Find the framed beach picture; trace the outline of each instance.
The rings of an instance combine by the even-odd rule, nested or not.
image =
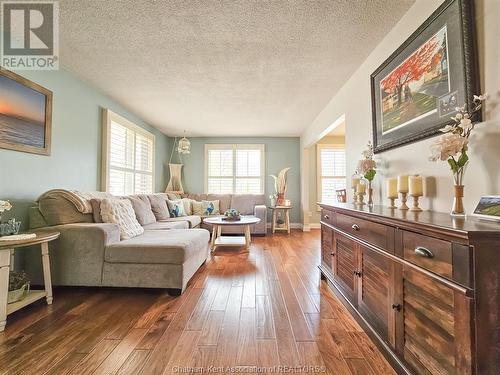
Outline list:
[[[463,0],[446,0],[371,76],[373,131],[374,152],[378,153],[432,136],[438,133],[439,129],[452,122],[451,118],[456,112],[456,108],[465,105],[471,106],[473,95],[479,93],[477,70],[477,57],[475,47],[473,8],[473,1]]]
[[[500,196],[483,196],[480,200],[474,211],[473,215],[483,219],[494,220],[500,221]]]
[[[1,148],[50,156],[52,111],[52,92],[35,83],[7,70],[0,70],[0,148]]]

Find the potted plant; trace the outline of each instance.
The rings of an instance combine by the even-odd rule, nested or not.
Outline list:
[[[30,289],[30,282],[25,272],[24,271],[16,272],[12,271],[9,275],[8,299],[8,303],[13,303],[22,300],[28,293]]]
[[[11,203],[9,202],[10,201],[0,200],[0,222],[1,224],[1,219],[3,212],[8,211],[10,211],[12,207]]]
[[[287,175],[288,171],[292,168],[284,168],[279,172],[278,176],[273,175],[269,175],[274,179],[275,191],[276,189],[277,200],[276,204],[279,205],[284,205],[285,201],[285,194],[287,190]]]
[[[239,211],[233,208],[230,208],[224,212],[224,216],[223,220],[232,221],[237,221],[241,219],[241,216]]]

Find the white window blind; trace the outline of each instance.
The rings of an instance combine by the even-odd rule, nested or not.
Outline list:
[[[223,194],[229,193],[240,194],[260,194],[264,192],[263,174],[264,172],[264,145],[215,145],[207,144],[205,153],[206,161],[206,193]]]
[[[139,127],[131,123],[127,120],[108,110],[104,113],[103,161],[103,172],[104,190],[116,195],[123,195],[147,193],[153,193],[154,175],[154,154],[155,142],[154,135]]]
[[[335,202],[337,199],[336,190],[345,189],[346,187],[346,162],[345,149],[339,146],[332,145],[318,144],[317,149],[318,177],[318,197],[320,202]]]

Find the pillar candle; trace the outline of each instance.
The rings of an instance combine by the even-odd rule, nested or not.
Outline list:
[[[366,193],[366,185],[362,183],[359,183],[357,186],[357,193]]]
[[[398,185],[398,179],[394,177],[395,178],[390,178],[386,180],[387,192],[387,198],[398,198],[398,193],[397,189]]]
[[[359,184],[360,182],[360,178],[358,177],[352,177],[351,184],[352,188],[356,188]]]
[[[404,175],[402,176],[398,176],[397,180],[397,184],[398,192],[403,193],[408,193],[408,191],[409,185],[408,187],[409,182],[408,175]]]
[[[422,176],[416,175],[414,176],[410,176],[409,179],[409,195],[412,196],[422,196],[423,194],[423,181]]]

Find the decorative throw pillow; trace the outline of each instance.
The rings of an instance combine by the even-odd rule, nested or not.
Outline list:
[[[138,222],[131,202],[127,199],[103,199],[101,202],[101,214],[103,222],[108,223],[113,223],[118,224],[120,231],[120,235],[121,241],[135,237],[144,233],[144,229]]]
[[[212,201],[204,201],[198,202],[194,201],[192,202],[193,212],[194,215],[202,216],[203,217],[215,215],[219,215],[220,214],[219,205],[219,200],[216,200]]]
[[[101,215],[100,207],[101,205],[101,199],[91,199],[90,202],[92,209],[92,213],[94,222],[97,223],[103,223]]]
[[[176,201],[171,200],[167,200],[169,211],[171,217],[178,217],[187,216],[184,207],[184,203],[180,200],[174,200]]]
[[[168,208],[166,199],[164,194],[149,194],[148,197],[150,201],[152,210],[154,215],[158,221],[163,220],[170,218],[169,210]]]
[[[182,198],[181,201],[183,202],[185,213],[188,215],[193,215],[193,211],[192,206],[193,200],[188,198]]]
[[[156,218],[152,210],[151,204],[147,196],[148,195],[135,195],[126,197],[129,201],[130,200],[138,221],[142,226],[157,222],[156,221]]]

